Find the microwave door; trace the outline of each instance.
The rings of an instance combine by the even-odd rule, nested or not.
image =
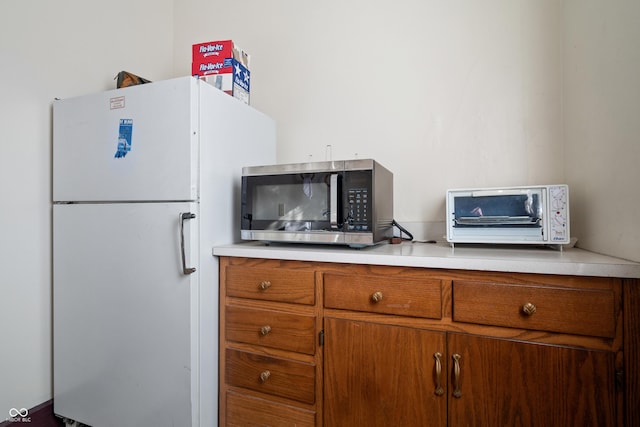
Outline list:
[[[284,232],[297,232],[326,231],[331,229],[332,215],[331,199],[333,196],[331,192],[331,182],[333,178],[330,173],[317,172],[313,173],[296,173],[266,176],[251,176],[243,178],[244,184],[242,206],[242,230],[266,230]],[[341,219],[337,212],[336,223]]]

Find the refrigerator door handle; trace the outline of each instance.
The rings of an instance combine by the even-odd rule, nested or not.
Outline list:
[[[189,212],[185,213],[180,213],[180,229],[181,249],[181,253],[183,272],[184,275],[190,275],[196,271],[196,267],[186,267],[185,247],[184,238],[184,221],[186,220],[195,218],[196,216],[194,213]]]

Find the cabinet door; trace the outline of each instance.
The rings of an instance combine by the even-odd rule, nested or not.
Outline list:
[[[325,318],[324,375],[325,380],[324,397],[324,418],[326,426],[401,426],[405,427],[446,426],[446,364],[443,356],[441,365],[437,364],[434,354],[444,354],[445,334],[410,328],[331,318]],[[442,392],[436,391],[440,383],[443,388]]]
[[[614,353],[518,342],[455,334],[448,334],[448,346],[450,367],[449,402],[449,426],[568,426],[615,426],[616,410]],[[459,374],[456,379],[456,368],[453,359],[459,357]]]

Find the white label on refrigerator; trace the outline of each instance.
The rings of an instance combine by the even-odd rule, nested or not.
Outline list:
[[[118,97],[110,98],[110,108],[111,110],[124,108],[125,106],[125,98],[124,96],[120,96]]]

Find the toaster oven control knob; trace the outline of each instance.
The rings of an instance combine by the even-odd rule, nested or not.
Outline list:
[[[378,303],[382,300],[383,296],[382,292],[378,291],[374,293],[373,293],[371,297],[371,299],[374,303]]]
[[[522,311],[525,315],[530,316],[531,316],[535,313],[537,309],[535,305],[531,303],[527,302],[529,303],[524,304],[522,308]]]

